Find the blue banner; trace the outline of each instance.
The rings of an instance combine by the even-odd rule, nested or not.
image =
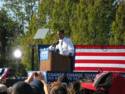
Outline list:
[[[55,81],[59,78],[58,77],[65,75],[67,78],[69,82],[78,81],[76,80],[81,80],[85,79],[92,80],[95,78],[96,73],[84,72],[52,72],[48,71],[46,74],[46,76],[47,80],[46,78],[47,83],[50,83]]]
[[[44,60],[48,60],[48,56],[49,58],[48,54],[49,54],[48,48],[41,48],[40,51],[40,61]]]
[[[48,45],[39,45],[38,48],[39,61],[40,62],[43,60],[48,60],[49,56],[49,54]]]

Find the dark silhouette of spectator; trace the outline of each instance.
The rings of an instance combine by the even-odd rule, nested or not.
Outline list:
[[[48,88],[46,82],[44,81],[44,77],[42,73],[40,72],[34,72],[24,81],[26,82],[31,85],[31,86],[33,89],[35,94],[48,94]]]
[[[80,94],[80,88],[81,90],[80,82],[79,81],[75,81],[74,83],[73,81],[73,88],[76,94]]]
[[[7,86],[3,84],[0,84],[0,94],[7,94]]]
[[[67,88],[66,88],[61,84],[57,84],[59,85],[56,85],[53,87],[52,88],[50,91],[50,94],[68,94]]]
[[[72,83],[70,89],[69,87],[70,94],[83,94],[83,89],[81,87],[80,81],[75,81],[73,82]]]
[[[11,94],[34,94],[33,91],[33,90],[29,84],[22,81],[20,81],[16,83],[12,86],[12,90]]]
[[[59,76],[57,80],[58,81],[62,83],[63,83],[69,84],[69,81],[66,75],[65,74],[60,76]]]
[[[93,84],[95,88],[96,86],[97,90],[96,92],[98,93],[103,92],[105,94],[109,94],[108,91],[109,87],[110,88],[112,84],[112,73],[110,72],[99,72],[96,76],[94,80],[94,84]]]
[[[112,77],[112,73],[110,72],[99,72],[101,73],[97,74],[94,80],[94,85],[97,89],[97,87],[102,87],[106,89],[110,87],[111,87]]]
[[[44,89],[44,85],[40,80],[34,79],[30,84],[33,89],[35,94],[45,94]]]

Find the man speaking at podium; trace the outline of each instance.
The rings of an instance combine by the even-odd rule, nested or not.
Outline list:
[[[60,55],[69,56],[71,59],[71,66],[73,71],[74,56],[74,47],[72,42],[70,38],[64,36],[64,30],[59,30],[58,33],[58,37],[59,37],[58,41],[50,46],[49,49],[51,51],[57,51]]]

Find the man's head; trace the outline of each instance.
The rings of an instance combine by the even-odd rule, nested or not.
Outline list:
[[[35,94],[45,94],[44,89],[44,85],[40,80],[34,79],[30,84],[33,89],[33,90]]]
[[[53,87],[52,88],[50,91],[50,94],[68,94],[67,88],[66,88],[61,84],[59,84]]]
[[[63,39],[64,37],[64,30],[62,29],[61,31],[60,29],[58,33],[59,39]]]
[[[12,86],[12,89],[11,94],[33,94],[33,90],[29,84],[22,81],[20,81],[16,83]]]
[[[34,74],[34,79],[40,80],[44,80],[44,75],[40,72],[34,72],[33,76]]]
[[[3,84],[0,84],[0,94],[7,94],[7,86]]]

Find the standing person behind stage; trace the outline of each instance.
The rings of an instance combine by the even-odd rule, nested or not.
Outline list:
[[[70,38],[64,36],[64,30],[60,30],[58,33],[58,39],[59,37],[58,41],[49,47],[49,50],[52,50],[53,52],[53,50],[58,52],[60,54],[65,56],[69,56],[71,61],[71,71],[73,71],[74,67],[74,47],[72,42]]]
[[[49,47],[49,50],[58,50],[59,52],[59,54],[67,56],[73,56],[74,54],[74,47],[72,42],[70,38],[64,36],[64,30],[60,30],[58,33],[59,40],[57,40],[59,41]]]

